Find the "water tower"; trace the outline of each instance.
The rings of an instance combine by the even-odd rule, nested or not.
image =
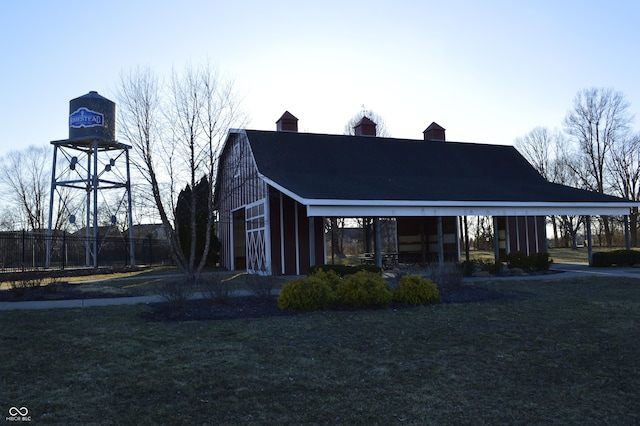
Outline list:
[[[66,205],[61,192],[65,187],[67,193],[79,193],[84,198],[84,229],[86,266],[97,267],[100,249],[110,232],[117,224],[124,211],[128,235],[129,264],[134,266],[133,235],[131,208],[129,145],[116,141],[116,104],[92,90],[86,95],[71,100],[69,112],[69,139],[50,142],[54,146],[49,213],[46,266],[50,266],[51,258],[52,223],[56,200],[67,215],[70,222],[83,229],[78,223],[79,220],[70,206]],[[107,225],[102,227],[102,236],[99,224],[99,211],[103,218],[110,214]],[[105,196],[107,190],[109,198]]]

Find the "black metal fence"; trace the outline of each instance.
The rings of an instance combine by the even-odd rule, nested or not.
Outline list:
[[[24,271],[41,269],[46,266],[47,234],[26,231],[0,232],[0,272]],[[93,266],[93,241],[89,241],[83,236],[65,233],[59,233],[51,237],[50,268],[55,269],[63,269],[73,267]],[[137,265],[143,264],[147,265],[172,264],[170,245],[167,240],[155,238],[150,236],[143,238],[133,238],[134,259]],[[117,267],[130,265],[130,246],[128,236],[114,235],[98,239],[98,266],[112,266]]]

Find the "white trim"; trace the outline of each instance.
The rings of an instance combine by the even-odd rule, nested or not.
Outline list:
[[[282,186],[276,182],[268,178],[262,174],[258,170],[258,177],[260,178],[268,184],[286,195],[302,204],[308,205],[309,204],[308,200],[299,196],[295,193]]]
[[[384,205],[377,205],[372,202],[367,204],[353,205],[341,205],[307,204],[307,215],[311,216],[344,217],[378,217],[429,216],[538,216],[561,215],[623,215],[627,214],[632,203],[591,204],[581,203],[553,203],[543,204],[533,203],[529,204],[519,203],[487,203],[474,205],[470,203],[461,202],[457,205],[445,205],[449,202],[444,202],[440,205],[401,205],[400,203]]]
[[[268,210],[268,197],[265,197],[244,206],[245,216],[246,265],[247,273],[254,273],[264,275],[271,275],[271,265],[269,241],[268,235],[269,233]],[[255,248],[252,244],[259,240],[262,234],[262,240],[260,246],[264,245],[262,252],[251,252],[250,249]],[[262,217],[263,225],[259,227],[249,227],[248,222]],[[262,214],[252,215],[248,213],[252,208],[262,205]],[[253,266],[259,265],[261,256],[264,263],[264,270],[258,269],[253,269]],[[256,257],[251,256],[252,254]]]
[[[472,208],[483,207],[523,207],[521,208],[542,206],[549,207],[564,207],[568,206],[589,207],[604,206],[618,208],[629,208],[633,206],[640,206],[640,201],[636,202],[632,201],[598,202],[568,202],[534,201],[473,201],[451,200],[358,200],[306,199],[298,197],[303,204],[318,206],[386,206],[409,207],[421,207],[425,208],[432,207],[468,207]]]
[[[640,207],[640,202],[634,201],[590,202],[556,202],[536,201],[532,202],[510,201],[498,201],[416,200],[372,200],[310,199],[302,197],[258,172],[258,176],[268,184],[307,207],[307,216],[348,217],[366,216],[373,217],[427,216],[538,216],[561,215],[626,215],[631,207]]]

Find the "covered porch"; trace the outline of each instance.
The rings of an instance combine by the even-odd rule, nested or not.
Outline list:
[[[506,261],[508,253],[521,252],[527,254],[548,253],[546,231],[546,217],[552,215],[579,215],[589,217],[593,215],[611,215],[622,216],[628,222],[629,205],[623,202],[618,205],[598,203],[517,203],[497,203],[477,205],[473,206],[469,203],[450,204],[446,206],[424,206],[370,205],[362,204],[341,205],[325,203],[306,206],[308,215],[328,217],[369,217],[372,224],[373,245],[369,250],[365,250],[361,260],[382,267],[388,267],[394,263],[437,263],[441,265],[447,262],[458,261],[469,258],[468,232],[465,225],[467,216],[491,216],[493,226],[493,251],[495,261]],[[396,225],[397,238],[395,251],[382,245],[381,218],[394,218]],[[586,225],[589,251],[589,260],[591,260],[591,237],[590,226]],[[381,216],[370,216],[365,213],[377,213]],[[329,248],[328,259],[333,258]],[[627,248],[629,248],[629,238],[627,237]],[[624,228],[628,234],[628,225]]]

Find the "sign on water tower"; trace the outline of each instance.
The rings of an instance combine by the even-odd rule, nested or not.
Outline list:
[[[76,129],[87,127],[104,126],[104,114],[90,110],[85,107],[82,107],[70,114],[69,121],[69,127]]]

